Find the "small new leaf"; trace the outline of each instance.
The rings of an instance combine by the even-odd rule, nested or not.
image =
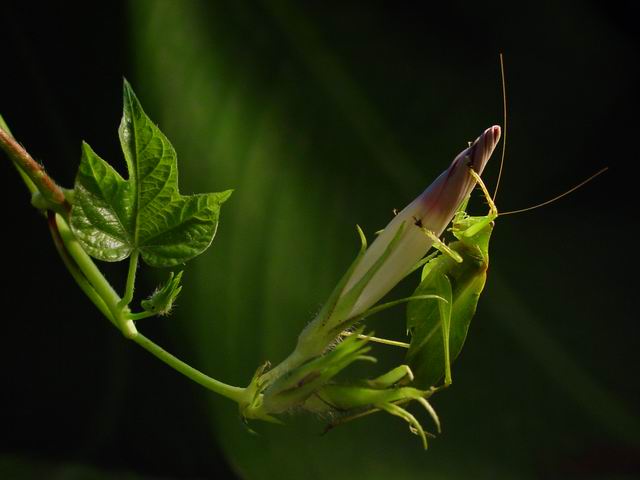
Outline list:
[[[141,301],[141,305],[144,310],[157,315],[165,315],[169,314],[175,301],[182,289],[180,282],[183,274],[182,270],[176,275],[171,271],[168,281],[154,292],[148,299]]]
[[[128,170],[128,179],[123,179],[118,172],[102,159],[85,142],[82,147],[82,158],[76,178],[71,221],[71,228],[83,247],[91,256],[104,261],[122,261],[137,250],[146,263],[155,267],[169,267],[184,263],[203,252],[211,243],[216,232],[221,204],[230,197],[231,191],[192,195],[181,195],[178,190],[178,174],[176,153],[170,142],[145,113],[129,84],[124,81],[123,115],[119,130],[119,135]]]

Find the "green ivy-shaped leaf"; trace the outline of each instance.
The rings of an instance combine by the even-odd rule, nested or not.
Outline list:
[[[119,135],[128,171],[127,181],[83,142],[81,163],[76,178],[70,224],[75,235],[89,254],[97,259],[110,262],[121,261],[137,251],[147,264],[156,267],[169,267],[184,263],[203,252],[211,243],[216,232],[221,204],[230,197],[231,191],[184,196],[179,193],[176,153],[169,141],[153,122],[147,117],[129,84],[125,79],[123,91],[123,115],[119,130]]]

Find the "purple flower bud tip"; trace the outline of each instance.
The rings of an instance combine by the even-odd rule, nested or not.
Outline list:
[[[448,169],[444,172],[415,200],[422,203],[421,215],[417,216],[427,228],[439,234],[449,222],[455,210],[470,192],[475,183],[473,179],[469,174],[467,169],[472,168],[476,173],[481,174],[487,163],[501,136],[501,127],[493,126],[484,131],[469,147],[456,156]]]
[[[496,125],[489,128],[474,142],[468,150],[471,150],[470,155],[472,160],[470,166],[479,174],[481,174],[487,162],[500,139],[501,135],[501,127]]]

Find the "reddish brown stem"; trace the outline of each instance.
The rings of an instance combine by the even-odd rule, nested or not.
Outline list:
[[[33,159],[25,149],[7,132],[0,128],[0,146],[7,154],[27,175],[34,183],[37,187],[40,193],[48,200],[53,203],[62,206],[66,211],[70,208],[63,191],[56,183],[46,172],[43,166]]]

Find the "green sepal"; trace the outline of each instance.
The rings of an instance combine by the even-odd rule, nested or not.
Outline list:
[[[281,420],[265,411],[263,407],[264,405],[264,396],[262,392],[265,386],[261,380],[263,373],[271,367],[270,362],[264,362],[255,372],[251,381],[245,390],[246,402],[239,402],[239,411],[244,424],[251,433],[255,433],[248,425],[248,419],[258,419],[277,424],[284,424]]]
[[[157,267],[169,267],[184,263],[203,252],[210,244],[216,232],[221,204],[228,199],[232,191],[184,196],[178,192],[178,173],[176,153],[168,139],[146,115],[129,84],[125,80],[123,114],[119,132],[120,140],[127,166],[128,176],[127,181],[84,142],[82,149],[82,157],[76,178],[70,223],[73,231],[85,250],[93,257],[105,261],[121,261],[137,250],[147,264]]]
[[[364,381],[366,386],[377,389],[381,389],[403,385],[409,384],[414,378],[413,373],[408,365],[401,365],[373,379],[367,380]]]
[[[367,250],[367,242],[366,237],[360,226],[356,225],[357,232],[361,243],[360,249],[356,257],[347,270],[334,289],[320,311],[314,322],[320,325],[325,326],[333,314],[337,306],[337,302],[341,298],[344,289],[356,268]]]
[[[311,395],[337,375],[341,371],[353,362],[361,360],[376,362],[375,358],[365,355],[370,349],[366,340],[358,337],[359,330],[336,345],[332,350],[309,361],[289,371],[280,377],[264,391],[263,405],[267,411],[275,413],[283,412],[301,404]]]
[[[335,305],[330,318],[327,322],[332,335],[336,335],[342,331],[349,328],[359,320],[360,316],[348,317],[349,314],[357,302],[361,294],[377,272],[386,261],[400,239],[404,232],[406,226],[403,222],[400,226],[394,236],[381,255],[369,269],[348,292],[344,292],[340,297],[339,302]],[[353,265],[349,270],[349,278],[352,273],[364,252],[362,250]],[[350,279],[346,278],[345,285]]]
[[[335,313],[337,309],[342,307],[344,300],[341,300],[344,290],[352,275],[367,250],[367,240],[365,235],[360,227],[356,225],[357,232],[361,243],[360,249],[356,257],[332,291],[329,297],[316,317],[300,334],[298,342],[298,346],[305,343],[309,345],[312,352],[312,356],[315,356],[326,348],[327,344],[333,341],[340,331],[335,328]],[[351,306],[356,302],[353,299]]]
[[[440,422],[435,411],[426,399],[434,393],[434,389],[423,390],[409,386],[403,386],[405,379],[412,376],[410,367],[403,365],[372,381],[363,381],[345,384],[328,383],[312,395],[305,404],[305,409],[323,414],[330,412],[333,419],[328,429],[357,418],[382,410],[392,415],[400,417],[408,423],[411,431],[422,439],[423,445],[427,449],[427,436],[434,436],[424,430],[420,422],[411,414],[399,405],[415,401],[422,405],[434,421],[438,432],[440,432]]]
[[[346,411],[368,407],[372,407],[383,403],[392,403],[411,400],[416,400],[420,398],[424,398],[430,395],[430,390],[422,390],[412,387],[390,387],[382,389],[372,388],[365,385],[351,384],[328,384],[318,391],[317,395],[324,404],[338,411]]]
[[[174,272],[171,272],[169,278],[165,284],[161,286],[147,299],[141,301],[141,305],[144,310],[151,313],[159,315],[165,315],[169,314],[175,301],[182,289],[181,282],[183,271],[181,271],[176,275],[174,277]]]

